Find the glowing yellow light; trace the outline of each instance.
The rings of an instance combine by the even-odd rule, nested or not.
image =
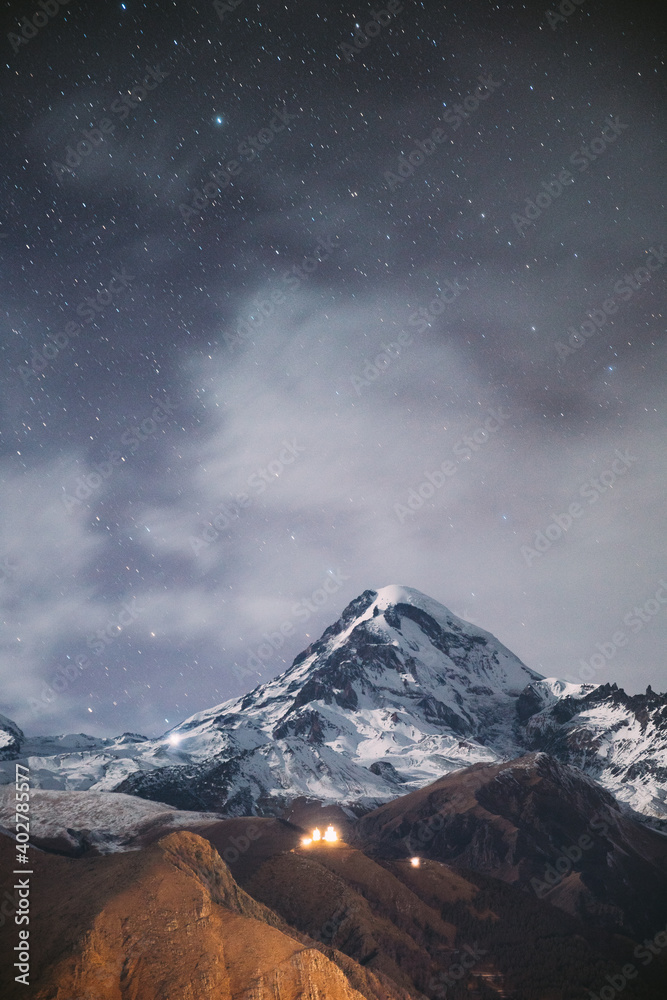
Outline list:
[[[307,838],[302,838],[301,842],[303,846],[306,846],[312,843],[312,838],[311,838],[305,837]]]
[[[324,840],[330,842],[337,841],[338,837],[336,832],[332,825],[329,825],[324,835]]]
[[[312,836],[312,840],[315,841],[319,841],[321,838],[321,833],[319,829],[315,828],[313,831]]]
[[[419,867],[420,865],[420,858],[418,857],[414,857],[410,859],[410,862],[413,867]]]

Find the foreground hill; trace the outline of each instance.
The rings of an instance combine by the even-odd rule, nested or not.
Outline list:
[[[37,1000],[56,1000],[89,997],[104,1000],[292,1000],[317,995],[335,1000],[408,1000],[409,994],[342,955],[327,957],[323,948],[294,930],[269,909],[246,894],[233,879],[227,867],[209,843],[189,832],[179,832],[142,851],[77,860],[35,855],[33,879],[40,889],[34,895],[30,927],[32,946],[30,995]],[[25,986],[13,982],[11,924],[1,930],[3,997],[26,996]],[[3,837],[0,844],[5,871],[11,862],[12,842]]]
[[[392,833],[376,815],[368,852],[345,842],[302,846],[302,831],[291,822],[274,818],[241,817],[199,825],[199,835],[183,829],[132,851],[68,859],[32,849],[31,948],[31,997],[41,1000],[344,1000],[584,1000],[621,976],[631,962],[637,972],[624,988],[626,1000],[662,1000],[667,965],[660,954],[647,951],[638,935],[563,911],[520,885],[425,856],[418,868],[396,851]],[[10,1000],[28,995],[13,979],[12,952],[17,930],[10,920],[0,930],[0,987]],[[0,865],[10,871],[15,844],[0,835]],[[636,869],[635,893],[639,899],[646,889],[645,870]],[[408,811],[417,808],[411,794],[403,799]],[[645,830],[648,842],[660,835]],[[615,845],[608,854],[615,865]]]

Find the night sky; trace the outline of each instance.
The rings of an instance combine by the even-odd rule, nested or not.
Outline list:
[[[29,732],[157,733],[280,672],[363,590],[398,583],[418,588],[496,636],[529,666],[546,675],[618,682],[631,692],[665,688],[664,491],[665,453],[665,39],[654,4],[561,3],[567,15],[547,17],[545,4],[461,2],[400,4],[111,2],[45,0],[46,14],[36,1],[4,6],[2,205],[0,209],[2,360],[0,572],[2,711]]]

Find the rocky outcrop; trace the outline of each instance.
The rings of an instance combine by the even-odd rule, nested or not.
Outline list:
[[[31,913],[31,995],[37,1000],[70,1000],[93,997],[97,1000],[294,1000],[407,1000],[409,995],[359,968],[345,956],[330,952],[289,926],[274,912],[240,888],[212,844],[191,832],[173,833],[142,851],[76,860],[35,853],[34,863],[36,892]],[[5,948],[8,928],[2,928],[4,997],[25,996],[25,987],[13,982],[11,948]],[[10,865],[11,841],[3,837],[3,867]]]

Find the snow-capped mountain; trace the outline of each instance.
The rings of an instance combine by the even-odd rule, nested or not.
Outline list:
[[[359,812],[469,765],[504,761],[534,750],[544,750],[583,769],[648,817],[667,817],[666,768],[667,697],[650,694],[630,698],[615,688],[597,688],[541,678],[488,633],[460,619],[438,603],[413,589],[391,586],[376,592],[367,589],[283,674],[245,695],[193,716],[155,741],[129,734],[112,741],[70,736],[54,740],[28,740],[13,733],[12,740],[21,745],[4,756],[28,758],[34,782],[44,788],[116,790],[190,809],[212,809],[229,815],[276,814],[297,796],[345,804]],[[7,763],[0,766],[10,780]]]
[[[523,730],[523,741],[527,749],[547,751],[561,761],[576,766],[598,780],[618,799],[645,817],[667,818],[667,695],[654,693],[649,685],[645,694],[629,695],[615,684],[572,684],[551,678],[531,683],[521,696],[516,707]]]
[[[19,727],[11,720],[5,716],[0,714],[0,760],[15,758],[25,738]]]

